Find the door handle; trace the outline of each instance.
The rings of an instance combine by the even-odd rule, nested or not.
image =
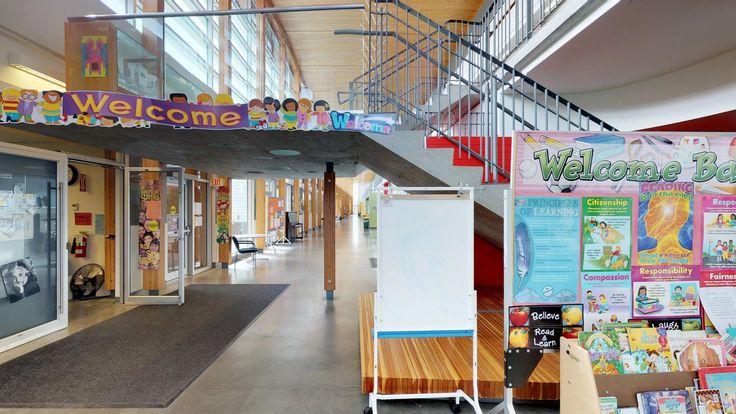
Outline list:
[[[111,240],[115,240],[116,237],[115,234],[106,234],[104,235],[105,239]]]
[[[191,227],[189,225],[185,225],[183,233],[185,234],[183,235],[190,236],[192,234]]]

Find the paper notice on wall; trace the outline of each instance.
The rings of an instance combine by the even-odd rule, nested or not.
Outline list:
[[[193,213],[195,216],[200,215],[202,215],[202,203],[198,202],[194,202],[193,205]]]
[[[733,300],[736,294],[736,287],[704,287],[700,289],[700,298],[704,309],[710,319],[717,330],[721,335],[726,335],[728,328],[736,328],[736,301]]]

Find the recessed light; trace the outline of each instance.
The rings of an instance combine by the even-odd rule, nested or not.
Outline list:
[[[251,170],[247,170],[249,171],[244,171],[248,174],[263,174],[263,172],[259,171]]]
[[[279,149],[275,150],[271,150],[270,153],[274,155],[281,156],[296,156],[301,155],[301,152],[294,150],[282,149]]]

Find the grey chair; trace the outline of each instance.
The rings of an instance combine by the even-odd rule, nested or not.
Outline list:
[[[237,252],[235,258],[237,263],[238,254],[251,254],[252,260],[255,267],[257,252],[258,254],[258,249],[255,244],[252,240],[238,240],[234,235],[231,239],[235,246]]]

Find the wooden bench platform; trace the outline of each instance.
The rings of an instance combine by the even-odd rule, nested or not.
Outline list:
[[[410,393],[447,392],[460,388],[472,396],[471,369],[472,340],[468,338],[404,338],[400,339],[381,339],[379,351],[379,389],[385,394]],[[478,305],[479,315],[478,319],[479,343],[478,355],[479,367],[479,392],[481,398],[502,398],[503,388],[503,330],[502,295],[494,292],[479,292]],[[559,400],[559,353],[546,353],[525,387],[514,391],[515,398],[526,400]],[[360,338],[362,394],[371,393],[373,386],[373,352],[371,335],[373,324],[373,293],[365,293],[360,296]]]

